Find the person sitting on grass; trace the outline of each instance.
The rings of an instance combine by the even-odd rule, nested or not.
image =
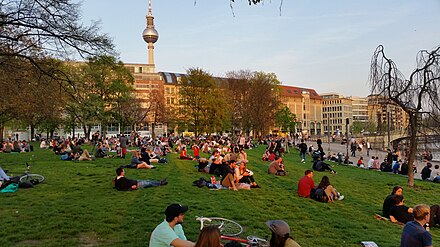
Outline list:
[[[394,201],[394,206],[392,206],[389,212],[389,217],[391,221],[392,222],[396,223],[398,222],[406,224],[408,222],[414,220],[413,211],[413,209],[403,205],[404,201],[403,195],[397,195],[397,194],[392,196],[392,200]]]
[[[181,151],[180,154],[180,159],[185,160],[193,160],[193,156],[192,158],[191,156],[187,154],[186,146],[183,146]]]
[[[414,220],[407,223],[403,229],[401,237],[400,246],[403,247],[410,247],[419,246],[428,247],[432,247],[432,236],[424,227],[430,220],[430,209],[428,205],[421,204],[417,205],[413,208]]]
[[[191,148],[192,148],[194,154],[194,158],[197,160],[201,159],[200,158],[199,151],[200,153],[200,147],[196,144],[198,143],[194,143]]]
[[[386,197],[383,203],[382,216],[388,218],[389,218],[389,212],[391,208],[395,204],[393,199],[393,195],[402,195],[403,191],[403,188],[400,186],[395,186],[393,189],[391,194]]]
[[[421,176],[422,180],[425,180],[430,179],[432,171],[432,169],[431,171],[432,165],[429,161],[424,168],[423,168],[421,172]]]
[[[195,247],[221,247],[220,237],[221,235],[218,226],[214,225],[210,225],[203,227],[203,228],[200,232],[197,242],[196,241]]]
[[[274,175],[283,176],[287,175],[287,174],[284,167],[283,160],[281,156],[276,156],[274,161],[271,162],[268,168],[268,173]]]
[[[114,185],[117,190],[122,191],[134,190],[142,188],[154,187],[167,185],[168,183],[167,179],[164,179],[160,181],[146,180],[135,180],[129,179],[125,177],[125,173],[124,168],[120,167],[116,169],[116,172],[117,176],[114,180]]]
[[[301,197],[310,197],[311,191],[311,190],[315,188],[314,182],[312,178],[313,176],[314,175],[312,170],[306,170],[305,172],[305,176],[304,176],[299,180],[298,185],[298,195]]]
[[[95,153],[95,157],[98,158],[104,158],[108,157],[107,153],[104,150],[103,145],[100,141],[99,144],[97,146]]]
[[[362,156],[358,159],[357,164],[357,166],[361,168],[365,168],[364,162],[363,161],[363,157]]]
[[[236,183],[237,179],[235,175],[236,163],[236,161],[234,160],[230,160],[229,163],[230,164],[226,167],[225,168],[223,174],[222,173],[221,185],[229,189],[233,189],[234,191],[238,191]]]
[[[244,162],[239,162],[239,166],[235,171],[236,182],[239,183],[243,183],[250,184],[250,187],[253,188],[261,188],[255,181],[253,177],[253,172],[250,170],[246,168],[246,163]]]
[[[282,220],[270,220],[272,221],[267,221],[266,224],[268,226],[272,233],[270,241],[270,246],[273,247],[300,247],[300,245],[294,240],[290,234],[290,228],[288,224],[284,221]]]
[[[390,215],[391,213],[391,209],[394,205],[399,203],[401,199],[403,204],[403,196],[400,198],[394,197],[397,195],[402,195],[403,191],[403,188],[399,186],[395,186],[391,195],[390,195],[385,199],[383,207],[383,213],[384,217],[387,217],[391,219]],[[431,213],[431,217],[429,223],[430,226],[440,226],[440,207],[438,204],[434,204],[430,206]],[[393,217],[398,221],[403,223],[404,222],[397,219],[402,215],[398,215],[396,219],[396,217]],[[387,215],[385,212],[386,210],[388,213]],[[397,211],[397,214],[401,212]],[[403,206],[407,208],[409,207]]]
[[[188,241],[186,237],[183,229],[182,224],[185,218],[185,214],[188,210],[188,206],[177,204],[171,204],[166,208],[165,213],[166,217],[165,220],[156,227],[151,234],[149,244],[149,246],[154,247],[167,247],[171,246],[178,247],[194,247],[195,243]]]
[[[344,196],[337,192],[335,188],[331,185],[328,177],[327,176],[323,176],[320,183],[317,187],[315,193],[318,197],[317,196],[317,200],[324,202],[328,202],[333,203],[335,199],[339,200],[343,200]]]
[[[82,161],[94,160],[93,159],[93,158],[89,153],[87,149],[86,148],[78,158],[77,160]],[[76,155],[79,155],[79,153],[76,153]]]
[[[330,165],[321,160],[321,158],[319,157],[317,157],[312,166],[312,169],[318,171],[326,171],[326,170],[333,174],[336,173],[330,166]]]
[[[139,160],[140,156],[140,155],[139,151],[134,150],[133,149],[132,154],[131,164],[127,166],[124,167],[128,168],[145,169],[151,169],[156,168],[152,165],[148,165],[146,162],[142,161]]]

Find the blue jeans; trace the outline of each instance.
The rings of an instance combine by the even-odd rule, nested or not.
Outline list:
[[[6,174],[2,168],[0,166],[0,181],[5,180],[10,180],[10,177],[7,175]]]
[[[157,181],[147,180],[137,180],[138,184],[138,188],[145,188],[159,186],[160,184],[161,183]]]
[[[300,152],[300,157],[302,160],[303,158],[305,162],[306,160],[306,153],[304,152],[305,153],[301,152]]]

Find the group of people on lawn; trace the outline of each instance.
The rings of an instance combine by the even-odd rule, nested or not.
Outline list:
[[[440,224],[440,206],[436,204],[430,206],[423,204],[416,205],[412,208],[404,205],[403,188],[400,186],[395,186],[393,189],[391,194],[385,198],[383,205],[382,214],[384,217],[389,218],[391,222],[405,224],[401,238],[401,246],[407,247],[420,246],[432,246],[432,237],[427,229],[430,227],[439,226]]]
[[[33,147],[30,143],[25,140],[21,141],[20,140],[16,140],[10,141],[8,138],[8,140],[0,142],[0,152],[7,153],[11,153],[15,152],[16,153],[29,152],[33,151]]]
[[[215,225],[209,225],[201,229],[198,239],[196,242],[189,241],[186,237],[182,225],[184,221],[186,212],[188,211],[188,206],[177,204],[170,204],[165,211],[165,219],[158,225],[156,227],[151,234],[149,242],[149,247],[167,247],[171,246],[178,247],[222,247],[220,229]],[[272,234],[270,240],[270,246],[275,247],[301,247],[292,237],[289,225],[284,220],[270,220],[266,222],[266,224]],[[236,246],[231,243],[231,246]],[[242,246],[239,243],[238,246]]]

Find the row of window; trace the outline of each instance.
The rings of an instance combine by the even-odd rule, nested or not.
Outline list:
[[[342,102],[342,100],[334,100],[330,101],[323,101],[323,104],[326,105],[337,104],[341,104]]]
[[[343,120],[342,122],[342,119],[331,119],[330,121],[326,120],[323,120],[323,124],[325,125],[329,123],[332,124],[342,124]]]
[[[342,113],[341,112],[339,113],[329,113],[323,114],[323,119],[331,118],[335,118],[339,117],[340,118],[342,117]]]
[[[335,106],[331,107],[323,107],[323,112],[336,111],[342,111],[342,106]]]

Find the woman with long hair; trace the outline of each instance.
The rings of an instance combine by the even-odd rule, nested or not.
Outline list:
[[[321,180],[321,181],[317,187],[317,189],[321,189],[324,191],[327,198],[328,202],[334,202],[334,199],[342,200],[345,197],[338,192],[336,190],[330,183],[329,179],[327,176],[323,176]]]
[[[208,225],[210,226],[205,226],[201,231],[198,238],[197,243],[196,241],[195,247],[219,247],[221,246],[220,239],[220,232],[219,228],[215,225]]]
[[[269,228],[271,230],[272,234],[270,241],[270,246],[273,247],[300,247],[300,246],[290,235],[290,228],[288,224],[284,221],[282,220],[270,220],[272,221],[267,221],[266,224]]]

